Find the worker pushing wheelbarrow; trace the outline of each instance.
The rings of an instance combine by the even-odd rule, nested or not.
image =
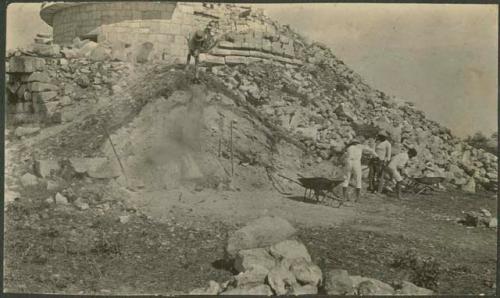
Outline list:
[[[403,176],[406,177],[408,176],[403,171],[406,166],[409,160],[413,158],[417,155],[417,151],[413,148],[406,145],[399,154],[394,155],[388,165],[384,168],[384,172],[389,173],[391,178],[396,182],[394,192],[395,192],[398,199],[401,199],[401,193],[404,185],[406,185],[405,180],[404,182]],[[389,188],[390,191],[393,191],[393,190]]]

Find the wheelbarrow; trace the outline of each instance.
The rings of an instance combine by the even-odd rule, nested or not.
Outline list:
[[[324,199],[328,197],[334,201],[336,201],[340,204],[336,207],[338,208],[344,203],[342,198],[341,198],[332,191],[345,180],[343,179],[335,179],[333,180],[321,177],[308,177],[310,178],[302,177],[298,178],[298,182],[285,176],[279,175],[281,177],[298,184],[305,188],[304,199],[310,199],[315,198],[317,202],[324,202]]]
[[[412,191],[417,194],[428,193],[430,193],[434,192],[438,190],[438,185],[444,181],[446,179],[443,177],[417,177],[409,178],[408,176],[408,181],[406,186],[408,190]]]

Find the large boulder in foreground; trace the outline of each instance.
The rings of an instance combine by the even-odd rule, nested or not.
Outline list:
[[[265,248],[256,248],[254,249],[242,250],[238,252],[235,258],[234,264],[234,268],[239,272],[244,272],[252,269],[256,267],[261,267],[265,268],[269,270],[275,267],[276,263],[275,259],[271,256]]]
[[[278,217],[271,217],[267,216],[254,220],[247,225],[231,234],[228,240],[226,251],[229,257],[235,257],[237,253],[241,250],[270,246],[281,241],[288,239],[296,233],[296,229],[286,220]]]
[[[353,285],[357,290],[358,295],[394,295],[395,291],[392,286],[376,279],[359,276],[350,276],[351,282],[352,280]]]
[[[210,280],[209,283],[208,287],[204,288],[198,288],[193,290],[188,294],[193,295],[217,295],[221,291],[221,287],[220,286],[217,282]]]
[[[395,285],[397,295],[413,295],[433,295],[434,293],[432,290],[416,286],[416,285],[410,282],[406,281],[403,281],[397,285]]]
[[[270,247],[269,251],[272,256],[279,260],[285,259],[289,260],[298,259],[303,259],[311,263],[311,258],[308,252],[306,247],[301,243],[295,240],[286,240],[281,242],[277,243]]]
[[[250,287],[239,288],[231,289],[221,293],[220,295],[246,295],[265,296],[269,296],[273,295],[273,293],[271,289],[268,285],[262,284],[261,285]]]
[[[322,272],[320,268],[316,265],[303,259],[296,259],[290,265],[289,269],[294,275],[296,279],[300,284],[305,285],[311,285],[315,287],[319,286],[322,281]]]
[[[270,270],[266,268],[261,266],[256,266],[251,268],[251,269],[244,272],[240,272],[239,274],[234,277],[236,287],[241,288],[251,286],[251,285],[256,286],[262,284],[264,284],[267,276]]]
[[[277,266],[271,270],[267,276],[267,282],[273,290],[276,295],[285,295],[289,294],[290,289],[298,285],[298,283],[293,273],[288,270],[282,266]]]
[[[327,272],[325,276],[324,283],[324,289],[328,295],[353,295],[355,291],[353,282],[350,277],[347,271],[345,270],[334,269]]]

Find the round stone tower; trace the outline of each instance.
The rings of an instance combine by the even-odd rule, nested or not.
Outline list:
[[[295,65],[301,65],[300,54],[304,46],[290,38],[289,28],[280,26],[266,16],[262,10],[254,10],[247,5],[180,2],[144,2],[84,2],[74,3],[52,2],[43,5],[40,13],[43,20],[53,28],[53,42],[60,45],[71,45],[75,38],[87,39],[119,49],[141,47],[148,49],[148,60],[174,60],[185,61],[187,53],[187,43],[189,34],[199,29],[204,29],[210,21],[216,21],[217,26],[216,31],[225,35],[218,43],[216,48],[199,59],[210,64],[243,64],[263,60]]]
[[[81,2],[77,3],[51,2],[43,4],[40,13],[42,19],[53,28],[53,38],[55,43],[63,45],[72,43],[74,38],[89,39],[100,43],[105,42],[113,43],[120,42],[130,46],[148,42],[153,44],[156,53],[182,58],[186,55],[188,34],[197,29],[204,28],[209,21],[221,19],[228,11],[228,7],[237,8],[233,5],[227,5],[196,3],[168,2],[144,2]],[[238,6],[238,11],[246,9]]]

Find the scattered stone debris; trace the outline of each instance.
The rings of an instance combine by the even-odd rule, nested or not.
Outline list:
[[[84,201],[83,200],[83,199],[79,197],[79,198],[76,199],[73,203],[77,208],[81,210],[85,210],[89,209],[89,204]]]
[[[459,222],[460,223],[467,226],[474,227],[481,227],[481,226],[485,227],[496,228],[497,226],[497,218],[493,216],[492,216],[491,212],[486,209],[482,208],[479,212],[473,211],[463,212],[464,216],[464,218],[460,219]]]
[[[120,223],[124,224],[129,222],[130,220],[130,216],[126,215],[122,215],[124,216],[119,216],[119,219]],[[106,207],[105,209],[107,209]]]
[[[61,169],[58,161],[54,160],[36,160],[34,166],[35,174],[43,178],[50,177],[51,175],[56,173]]]
[[[5,205],[6,205],[17,200],[21,198],[21,194],[20,194],[17,192],[6,189],[4,193],[4,201]]]
[[[56,193],[55,198],[55,203],[58,204],[65,205],[69,204],[68,199],[66,197],[59,193]]]
[[[354,295],[354,287],[353,282],[349,276],[348,272],[345,270],[334,269],[329,271],[325,274],[324,286],[325,290],[328,295]]]
[[[229,238],[226,251],[231,256],[235,256],[238,252],[242,250],[263,247],[265,247],[286,239],[294,235],[296,231],[287,220],[276,217],[264,217],[250,223],[241,229],[234,232]]]
[[[40,131],[40,127],[23,127],[19,126],[21,127],[17,127],[14,132],[17,137],[20,137],[32,135],[37,133]]]
[[[220,7],[224,17],[219,29],[225,32],[217,46],[201,60],[204,65],[204,79],[216,81],[241,100],[239,105],[244,104],[255,111],[257,117],[267,126],[277,129],[292,142],[312,154],[314,163],[318,163],[342,152],[344,145],[356,136],[369,136],[378,130],[387,130],[397,154],[403,139],[415,145],[419,155],[409,163],[408,174],[413,177],[430,176],[446,177],[444,181],[473,194],[479,186],[494,191],[497,184],[497,157],[481,149],[475,149],[452,135],[449,130],[434,121],[428,119],[410,103],[406,103],[369,87],[360,76],[352,71],[327,48],[317,43],[311,43],[288,27],[279,25],[260,13],[252,12],[243,22],[250,24],[265,22],[266,33],[256,29],[246,30],[235,29],[229,21],[240,14],[227,13],[238,7]],[[133,61],[112,58],[120,52],[138,52],[142,45],[133,45],[127,48],[123,45],[99,43],[86,39],[75,38],[71,45],[60,47],[52,44],[51,38],[36,36],[36,50],[19,50],[9,56],[7,90],[8,120],[20,124],[34,123],[44,121],[54,124],[72,122],[85,110],[84,105],[95,105],[95,100],[102,103],[112,102],[112,94],[122,94],[127,85],[123,79],[133,67]],[[20,138],[38,133],[41,128],[18,126],[14,134]],[[105,178],[115,178],[119,171],[113,170],[106,171]],[[149,55],[154,59],[158,53]]]
[[[291,239],[296,232],[289,222],[281,218],[267,216],[254,221],[229,236],[227,248],[228,256],[233,262],[233,266],[239,273],[220,288],[217,294],[226,295],[285,295],[314,294],[318,293],[318,287],[322,281],[322,273],[319,267],[311,263],[311,258],[304,245],[295,239]],[[196,293],[206,294],[213,293],[217,287],[213,286],[203,291],[196,290]]]
[[[294,233],[285,233],[278,236],[275,241],[271,241],[266,237],[264,242],[254,243],[253,248],[243,249],[231,246],[231,250],[236,254],[236,258],[231,258],[234,267],[239,273],[222,285],[210,280],[208,287],[195,289],[189,294],[204,295],[315,295],[322,291],[329,295],[432,295],[434,291],[419,287],[407,281],[399,281],[391,285],[375,279],[361,276],[350,276],[346,270],[334,269],[329,271],[324,275],[319,267],[311,262],[311,257],[303,244],[293,238]],[[269,225],[258,225],[257,223],[263,221],[267,223],[273,222],[279,222],[281,226],[292,227],[286,220],[276,217],[263,217],[252,222],[238,231],[245,231],[245,235],[259,235],[269,235]],[[230,236],[229,241],[235,241]]]
[[[25,173],[21,178],[21,184],[25,187],[34,186],[38,185],[38,178],[34,175],[29,173]]]
[[[221,289],[220,285],[216,282],[211,280],[207,288],[200,288],[192,290],[189,294],[192,295],[216,295],[220,293]]]

